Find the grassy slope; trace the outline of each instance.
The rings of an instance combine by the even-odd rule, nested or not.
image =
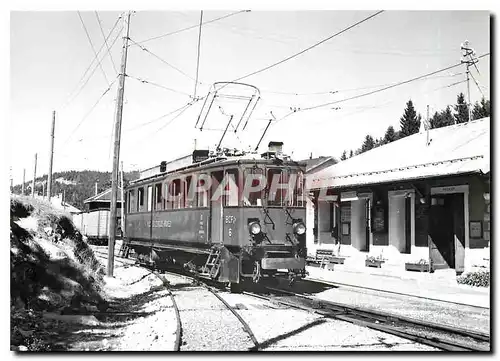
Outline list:
[[[43,311],[58,312],[73,312],[77,309],[85,309],[106,307],[106,303],[101,294],[102,278],[104,274],[102,267],[73,224],[69,215],[55,209],[47,202],[20,196],[12,196],[11,201],[10,239],[11,245],[10,259],[11,269],[11,346],[23,345],[29,350],[49,350],[53,338],[46,321],[42,317]],[[27,225],[26,229],[21,225]]]

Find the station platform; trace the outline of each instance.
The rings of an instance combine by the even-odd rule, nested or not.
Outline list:
[[[437,270],[433,273],[421,272],[393,272],[389,269],[366,268],[366,270],[345,269],[340,265],[334,265],[332,270],[315,266],[306,266],[306,269],[309,274],[305,279],[329,282],[340,285],[367,288],[367,289],[385,291],[442,301],[455,303],[479,307],[490,308],[490,289],[459,284],[456,281],[456,275],[454,270]]]

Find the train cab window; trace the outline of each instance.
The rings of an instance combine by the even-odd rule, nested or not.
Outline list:
[[[238,195],[239,191],[238,186],[238,170],[236,169],[226,170],[225,177],[224,202],[224,206],[238,206]]]
[[[137,211],[139,212],[143,211],[144,205],[144,189],[145,188],[141,187],[139,188],[138,189],[138,194]]]
[[[147,199],[147,211],[151,211],[152,207],[153,193],[153,188],[150,184],[147,189],[148,190]]]
[[[243,194],[243,206],[262,206],[263,192],[264,186],[260,186],[262,181],[265,186],[264,171],[265,170],[255,167],[245,169],[245,176]]]
[[[198,178],[197,181],[198,190],[197,195],[197,207],[208,207],[208,203],[209,191],[205,189],[205,179],[201,178],[202,179]]]
[[[290,178],[290,185],[289,190],[291,197],[289,200],[289,206],[300,207],[305,207],[305,194],[304,196],[305,179],[304,175],[302,171],[293,172]],[[292,177],[297,178],[294,183]],[[295,187],[292,186],[295,184]]]
[[[281,206],[285,205],[288,188],[288,176],[287,172],[281,169],[272,169],[272,168],[268,170],[267,187],[266,192],[267,190],[268,197],[267,202],[269,206]]]
[[[162,184],[160,183],[156,184],[155,183],[154,193],[154,197],[155,201],[154,204],[154,208],[155,210],[159,210],[163,209],[163,205],[162,188]]]
[[[130,190],[128,193],[128,199],[127,208],[127,212],[130,213],[135,212],[136,208],[136,201],[135,194],[135,190]]]

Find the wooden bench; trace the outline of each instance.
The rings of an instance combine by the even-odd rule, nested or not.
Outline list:
[[[344,262],[345,258],[334,255],[334,251],[332,250],[320,249],[316,250],[315,263],[319,263],[321,268],[328,264],[344,264]]]

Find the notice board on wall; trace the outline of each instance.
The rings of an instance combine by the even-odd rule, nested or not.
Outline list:
[[[343,223],[347,223],[351,222],[351,207],[350,203],[341,206],[341,222]]]
[[[385,210],[383,206],[376,206],[375,208],[374,206],[373,223],[373,232],[385,232]]]

